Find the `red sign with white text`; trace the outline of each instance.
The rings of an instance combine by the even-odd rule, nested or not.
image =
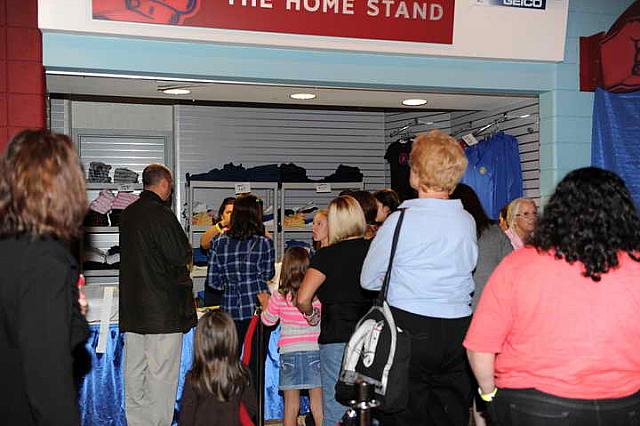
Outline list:
[[[92,14],[94,19],[164,24],[182,26],[295,34],[429,43],[452,44],[455,0],[165,0],[92,0]]]

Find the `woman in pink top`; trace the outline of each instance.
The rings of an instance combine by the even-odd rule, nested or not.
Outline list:
[[[296,426],[299,409],[300,390],[308,389],[312,414],[316,425],[321,425],[323,420],[319,349],[318,340],[320,329],[319,321],[321,305],[318,299],[314,300],[313,305],[316,321],[311,321],[316,325],[311,325],[294,304],[297,292],[309,266],[309,256],[307,250],[301,247],[288,248],[283,257],[279,290],[269,298],[266,309],[262,313],[262,322],[267,325],[273,325],[280,320],[281,326],[280,339],[278,343],[280,355],[280,372],[279,389],[283,391],[285,407],[284,426]]]
[[[529,246],[513,252],[497,267],[484,290],[464,343],[483,399],[488,402],[493,425],[631,425],[640,423],[640,320],[640,220],[629,192],[621,179],[611,172],[596,168],[583,168],[570,173],[560,182],[545,209]]]

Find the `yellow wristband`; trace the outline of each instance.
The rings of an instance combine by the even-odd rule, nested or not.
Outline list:
[[[486,394],[482,393],[482,389],[478,387],[478,391],[482,400],[486,402],[492,402],[492,401],[495,397],[499,388],[495,387],[494,388],[492,392]]]

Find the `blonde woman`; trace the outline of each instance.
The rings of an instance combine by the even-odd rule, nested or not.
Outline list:
[[[522,248],[531,237],[535,229],[537,218],[537,206],[533,201],[525,198],[517,198],[510,203],[507,212],[507,220],[508,228],[505,232],[509,238],[514,249]]]
[[[408,408],[393,417],[393,424],[412,426],[425,425],[445,425],[466,426],[468,422],[472,386],[462,342],[471,318],[471,294],[474,289],[472,274],[476,264],[478,252],[475,221],[459,201],[448,198],[465,172],[467,161],[461,146],[446,133],[435,130],[417,137],[412,146],[410,177],[411,186],[418,191],[419,198],[405,201],[400,206],[405,212],[390,279],[388,301],[397,325],[411,335],[411,349]],[[388,264],[394,232],[400,213],[393,213],[386,220],[373,241],[364,263],[361,278],[361,287],[371,290],[380,290]]]
[[[352,196],[340,196],[332,201],[329,205],[328,221],[329,225],[329,246],[320,249],[312,259],[297,295],[297,306],[310,323],[317,323],[317,313],[312,306],[312,301],[316,293],[322,305],[319,342],[324,415],[323,426],[334,426],[343,415],[345,408],[335,400],[334,388],[337,381],[344,348],[358,321],[371,307],[375,294],[362,289],[359,284],[359,280],[363,262],[369,247],[369,241],[364,239],[366,224],[363,212],[358,202]]]
[[[312,237],[314,249],[319,249],[325,247],[329,245],[328,211],[328,209],[319,209],[314,216],[312,224]]]

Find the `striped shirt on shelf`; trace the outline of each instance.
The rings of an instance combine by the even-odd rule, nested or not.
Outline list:
[[[280,320],[281,326],[281,332],[278,344],[280,353],[311,351],[319,350],[318,339],[320,332],[320,324],[313,326],[309,325],[299,310],[295,307],[291,301],[291,294],[285,296],[278,292],[274,292],[269,301],[268,308],[261,314],[262,322],[266,325],[273,325]],[[321,302],[316,298],[313,303],[313,307],[321,309]]]

